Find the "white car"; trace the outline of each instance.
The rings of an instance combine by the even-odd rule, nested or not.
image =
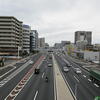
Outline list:
[[[83,72],[78,68],[74,68],[75,73],[80,74]]]
[[[63,67],[63,70],[64,72],[68,72],[69,70],[67,67]]]
[[[35,62],[31,61],[28,63],[32,64]]]
[[[53,66],[50,62],[48,65],[48,67],[52,67]]]

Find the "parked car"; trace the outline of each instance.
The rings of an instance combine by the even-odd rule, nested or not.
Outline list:
[[[80,74],[83,72],[78,68],[74,68],[75,73]]]

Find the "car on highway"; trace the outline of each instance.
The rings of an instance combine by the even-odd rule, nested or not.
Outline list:
[[[40,69],[39,68],[35,68],[34,73],[35,74],[39,74],[40,73]]]
[[[66,63],[67,68],[68,67],[72,67],[72,65],[68,63]]]
[[[31,61],[28,63],[32,64],[35,62]]]
[[[80,74],[83,72],[78,68],[74,68],[75,73]]]
[[[64,72],[68,72],[69,70],[67,67],[63,67],[63,70]]]
[[[48,67],[52,67],[52,63],[50,63],[49,62]]]

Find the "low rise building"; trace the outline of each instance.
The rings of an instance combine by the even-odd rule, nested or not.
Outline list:
[[[87,61],[93,61],[91,62],[98,61],[99,63],[99,52],[87,51],[74,51],[75,55],[73,55],[79,58],[83,59]]]

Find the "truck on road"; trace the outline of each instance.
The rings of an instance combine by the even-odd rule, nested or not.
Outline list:
[[[98,84],[99,86],[100,84],[100,69],[98,68],[92,68],[89,70],[90,78],[92,81],[93,82]]]

